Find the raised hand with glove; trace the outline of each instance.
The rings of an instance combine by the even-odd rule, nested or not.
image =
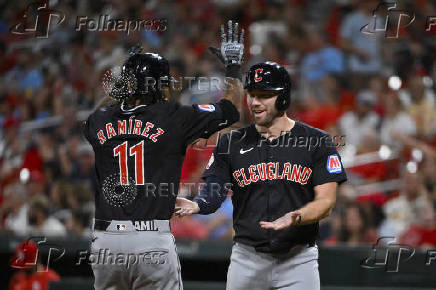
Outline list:
[[[225,30],[224,25],[221,25],[221,45],[220,49],[211,46],[209,49],[213,54],[215,54],[226,67],[226,77],[230,77],[237,78],[241,80],[242,78],[240,70],[242,62],[244,49],[244,29],[242,29],[239,36],[239,24],[237,23],[233,24],[231,20],[228,23],[228,33],[226,34]]]
[[[221,45],[220,49],[210,46],[209,51],[218,57],[221,62],[225,65],[226,69],[225,77],[235,79],[227,81],[227,88],[225,92],[224,97],[228,99],[240,110],[243,92],[241,66],[243,58],[244,46],[244,28],[239,35],[239,23],[234,23],[230,20],[228,24],[227,34],[224,25],[221,25]]]

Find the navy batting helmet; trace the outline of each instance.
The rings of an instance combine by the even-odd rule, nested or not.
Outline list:
[[[116,82],[112,91],[111,96],[118,99],[124,99],[129,98],[142,99],[147,103],[154,103],[165,98],[161,89],[162,85],[167,84],[171,79],[169,71],[169,64],[167,60],[158,54],[152,53],[142,53],[140,49],[130,51],[130,57],[126,60],[121,69],[121,73],[120,77]]]
[[[261,63],[251,66],[247,74],[244,88],[248,90],[257,90],[274,91],[278,92],[278,96],[275,105],[277,110],[283,111],[287,110],[290,105],[291,99],[290,94],[291,88],[291,84],[290,77],[288,73],[284,67],[274,62],[268,62]]]

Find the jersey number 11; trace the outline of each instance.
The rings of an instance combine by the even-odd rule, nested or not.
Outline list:
[[[135,171],[136,185],[144,185],[144,154],[143,156],[144,150],[144,141],[139,142],[133,146],[128,150],[128,145],[127,140],[113,149],[114,157],[118,157],[119,166],[120,170],[120,179],[121,185],[127,185],[129,184],[127,159],[128,161],[128,154],[135,157]]]

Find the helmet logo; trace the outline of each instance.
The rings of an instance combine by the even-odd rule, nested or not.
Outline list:
[[[254,78],[255,82],[260,82],[262,80],[262,76],[261,76],[257,74],[262,73],[263,69],[264,68],[259,68],[255,70],[255,73]]]

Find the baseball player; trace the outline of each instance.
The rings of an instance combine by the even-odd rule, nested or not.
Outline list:
[[[321,289],[318,270],[318,251],[315,242],[318,231],[318,222],[329,215],[335,203],[337,186],[347,179],[332,138],[325,132],[289,118],[285,113],[290,104],[290,78],[285,68],[272,61],[253,65],[246,76],[247,103],[254,120],[254,124],[221,136],[203,176],[206,183],[198,196],[192,201],[182,198],[177,198],[176,205],[181,208],[175,213],[182,216],[195,213],[209,214],[217,210],[226,197],[228,189],[233,189],[232,201],[234,206],[233,223],[235,233],[230,265],[227,276],[227,290],[260,289],[287,289],[291,290],[311,289]]]
[[[144,53],[136,48],[122,67],[121,75],[115,83],[110,96],[118,100],[114,105],[102,107],[90,115],[84,126],[84,134],[94,149],[98,189],[95,193],[95,215],[90,257],[90,261],[95,278],[95,289],[182,289],[180,266],[169,221],[173,214],[186,147],[198,138],[207,138],[215,132],[232,124],[239,120],[239,114],[236,107],[231,103],[239,97],[237,88],[226,92],[225,98],[213,104],[184,106],[165,99],[168,88],[160,88],[157,84],[171,79],[168,61],[158,54]],[[237,45],[242,39],[236,40],[238,32],[236,28],[229,37],[233,43],[224,43],[223,56],[227,66],[227,74],[231,77],[239,70],[242,57],[243,45]],[[239,80],[232,78],[234,86],[240,84],[242,94],[242,84]]]

